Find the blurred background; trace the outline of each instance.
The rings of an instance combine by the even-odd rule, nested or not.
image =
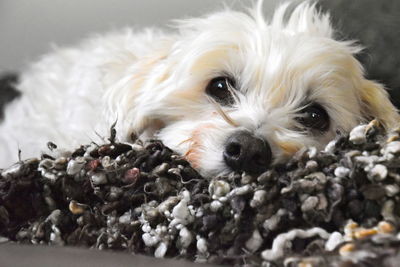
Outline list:
[[[118,0],[114,1],[104,0],[75,0],[71,1],[59,0],[0,0],[0,71],[19,69],[45,52],[49,51],[50,45],[55,44],[61,46],[72,45],[93,33],[100,33],[128,26],[137,29],[154,26],[159,27],[165,27],[173,19],[197,16],[210,12],[220,10],[225,2],[228,6],[239,7],[241,2],[249,2],[251,1],[209,0]],[[270,9],[277,0],[266,0],[266,10]]]
[[[251,0],[139,0],[84,0],[76,1],[54,0],[0,0],[0,73],[7,71],[19,71],[30,62],[36,59],[42,54],[50,50],[51,45],[66,46],[71,45],[93,33],[100,33],[127,26],[139,29],[149,26],[165,27],[170,19],[196,16],[222,8],[224,2],[229,6],[240,8]],[[368,70],[368,76],[385,84],[390,90],[394,102],[399,106],[400,102],[400,0],[320,0],[322,8],[331,11],[334,22],[339,31],[340,38],[346,38],[357,39],[367,48],[359,57]],[[265,0],[265,14],[270,14],[279,0]]]

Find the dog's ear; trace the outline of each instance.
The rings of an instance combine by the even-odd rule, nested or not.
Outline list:
[[[160,114],[159,110],[161,109],[167,92],[163,90],[170,81],[171,69],[175,64],[168,59],[175,40],[173,37],[166,36],[163,40],[156,42],[150,43],[146,50],[150,50],[144,55],[138,55],[133,59],[129,61],[118,62],[110,66],[106,70],[107,73],[115,73],[108,78],[105,86],[107,89],[104,99],[107,103],[107,109],[105,113],[110,124],[117,121],[116,126],[117,133],[120,140],[124,140],[129,139],[132,134],[140,135],[144,134],[150,136],[160,128],[163,124],[163,118],[168,117],[167,110],[164,114]]]
[[[386,129],[390,129],[400,125],[400,116],[397,110],[391,102],[388,95],[387,91],[383,87],[383,86],[375,82],[368,80],[364,80],[361,87],[360,94],[361,103],[362,109],[362,114],[365,120],[377,119]]]

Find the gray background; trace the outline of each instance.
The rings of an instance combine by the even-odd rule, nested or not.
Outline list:
[[[158,26],[165,27],[170,19],[196,16],[222,8],[224,2],[230,6],[238,7],[250,2],[249,0],[105,0],[0,0],[0,73],[7,71],[18,71],[40,55],[49,50],[51,44],[62,46],[71,45],[92,33],[100,33],[127,26],[142,28],[146,26]],[[340,38],[350,38],[359,40],[367,49],[359,57],[368,70],[368,76],[387,85],[391,92],[393,101],[400,107],[400,0],[320,0],[322,7],[327,10],[331,11],[336,27],[340,29]],[[279,0],[265,0],[264,8],[267,14]]]
[[[127,26],[139,29],[148,26],[156,26],[165,27],[170,20],[200,15],[223,8],[224,0],[100,0],[0,0],[0,71],[17,70],[47,51],[49,51],[50,44],[56,44],[62,46],[71,45],[92,33],[100,33]],[[232,1],[226,0],[227,5],[237,7],[251,1]],[[270,9],[277,0],[266,0],[266,10]]]

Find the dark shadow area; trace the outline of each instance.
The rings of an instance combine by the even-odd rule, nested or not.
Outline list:
[[[14,85],[18,80],[17,74],[13,74],[9,73],[10,74],[0,74],[0,120],[2,120],[4,116],[4,111],[5,105],[20,95],[20,93],[19,92],[15,90]]]

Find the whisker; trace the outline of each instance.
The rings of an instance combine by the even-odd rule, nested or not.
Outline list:
[[[214,106],[216,110],[223,119],[229,124],[235,127],[237,127],[239,126],[228,114],[223,111],[221,107],[215,100],[208,96],[207,97],[207,98]]]
[[[238,93],[233,86],[229,83],[227,83],[229,92],[230,92],[234,99],[235,103],[236,104],[238,105],[240,101]]]
[[[93,130],[93,131],[97,137],[101,140],[101,142],[105,143],[106,142],[106,138],[101,135],[95,130]],[[90,134],[86,134],[87,139],[88,137],[94,144],[94,140],[88,135]]]
[[[186,139],[179,143],[178,146],[179,146],[185,143],[193,141],[192,140],[192,138],[187,138],[189,139]]]

